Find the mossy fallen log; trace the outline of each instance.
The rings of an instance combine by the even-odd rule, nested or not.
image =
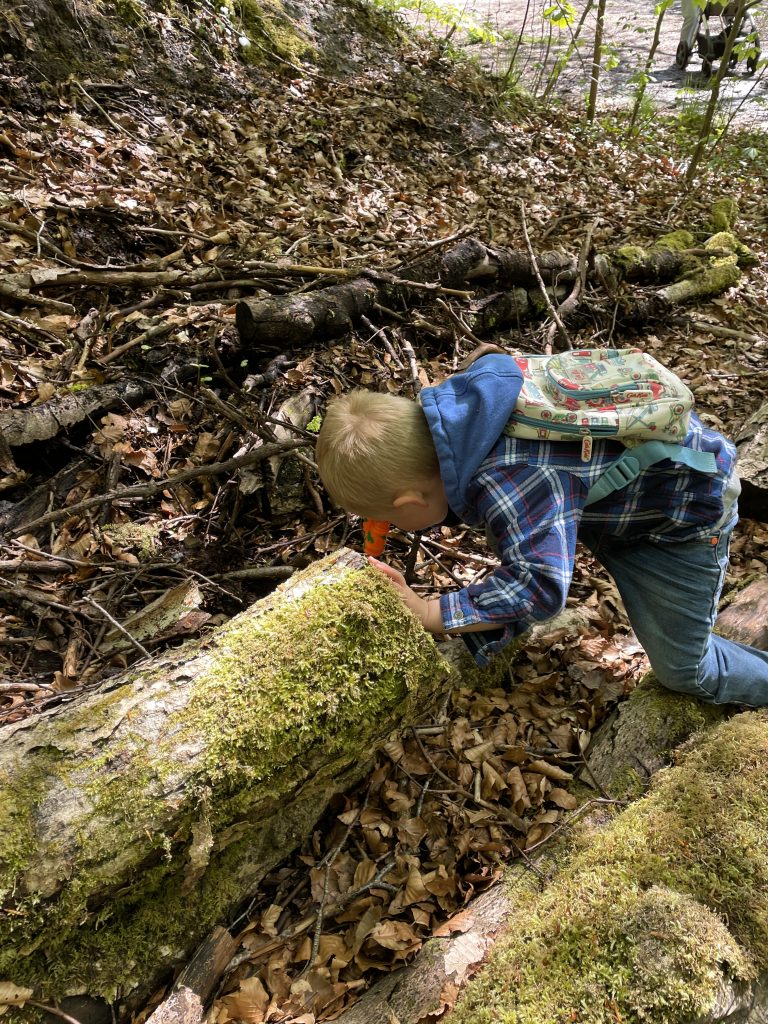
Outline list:
[[[539,275],[553,301],[561,302],[581,274],[575,257],[555,251],[543,252],[532,259],[528,252],[487,246],[478,239],[466,238],[447,250],[400,268],[397,275],[368,271],[339,284],[309,292],[240,301],[236,308],[237,327],[243,345],[266,344],[290,347],[349,333],[356,321],[376,304],[401,309],[423,299],[431,290],[460,288],[475,283],[493,286],[495,293],[475,296],[466,310],[474,334],[491,332],[529,318],[548,314],[549,306],[540,293]],[[729,231],[719,231],[698,248],[691,232],[681,230],[662,236],[649,248],[628,244],[594,258],[594,266],[583,270],[595,288],[606,288],[612,293],[623,282],[665,286],[638,301],[637,308],[661,311],[670,306],[719,295],[740,280],[742,267],[755,263],[754,254]]]
[[[768,712],[741,714],[713,728],[681,758],[681,763],[656,775],[650,793],[609,821],[584,826],[554,875],[542,890],[539,876],[518,874],[509,900],[514,909],[483,970],[472,980],[445,1024],[616,1024],[677,1024],[763,1020],[768,1001],[768,795],[764,782],[768,768]]]
[[[225,922],[255,890],[261,878],[309,833],[331,797],[364,775],[376,745],[392,731],[417,718],[455,681],[455,672],[383,578],[349,551],[315,564],[202,642],[189,644],[111,680],[82,699],[3,730],[0,751],[0,979],[31,987],[44,998],[84,992],[113,998],[148,989],[169,966],[182,963],[214,924]]]

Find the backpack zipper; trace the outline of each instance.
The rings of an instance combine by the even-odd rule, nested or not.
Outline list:
[[[607,436],[615,436],[618,432],[618,427],[595,425],[590,429],[578,424],[555,421],[550,421],[528,417],[513,411],[509,418],[510,421],[542,429],[549,429],[576,435]]]
[[[602,426],[594,425],[591,429],[587,427],[569,423],[549,422],[545,420],[535,419],[514,412],[510,417],[509,422],[529,425],[538,429],[550,429],[564,433],[572,433],[575,441],[580,436],[582,440],[581,449],[581,461],[585,463],[591,461],[593,446],[593,440],[595,436],[609,438],[618,434],[618,427]]]
[[[591,390],[566,388],[555,377],[548,373],[547,378],[550,384],[562,394],[577,401],[586,401],[598,399],[608,399],[616,395],[620,396],[628,392],[632,393],[633,397],[640,398],[653,398],[653,392],[646,385],[626,384],[616,387]]]

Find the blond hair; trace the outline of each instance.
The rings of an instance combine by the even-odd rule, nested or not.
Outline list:
[[[385,518],[398,492],[424,483],[439,472],[438,460],[424,412],[417,402],[401,397],[357,389],[332,401],[328,406],[318,438],[316,456],[321,479],[332,499],[347,510],[373,518]]]

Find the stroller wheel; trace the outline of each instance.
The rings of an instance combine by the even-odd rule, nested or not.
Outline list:
[[[691,54],[691,49],[685,41],[681,41],[677,48],[675,60],[676,66],[681,70],[685,70],[690,60]]]
[[[703,77],[708,79],[710,77],[712,70],[712,62],[705,58],[702,62],[701,70]]]

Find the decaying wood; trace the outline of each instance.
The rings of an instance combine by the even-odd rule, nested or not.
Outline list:
[[[200,946],[175,983],[170,994],[148,1019],[147,1024],[197,1024],[202,1019],[204,1006],[236,949],[237,942],[226,928],[216,927]]]
[[[245,300],[237,304],[236,319],[239,334],[246,344],[282,345],[287,342],[298,345],[308,342],[316,337],[337,337],[351,330],[354,321],[369,311],[377,300],[378,290],[374,282],[366,278],[359,278],[342,285],[336,285],[314,292],[256,300]]]
[[[746,422],[736,438],[738,453],[738,470],[742,485],[742,494],[738,504],[743,515],[763,521],[768,521],[768,402],[765,402]]]
[[[605,721],[593,738],[586,755],[587,767],[578,774],[581,781],[611,795],[624,796],[627,786],[636,793],[641,791],[655,773],[670,763],[672,751],[695,731],[706,728],[722,719],[725,712],[722,707],[701,704],[692,699],[663,689],[649,677],[641,683],[628,700],[619,705]]]
[[[65,394],[38,405],[22,409],[8,409],[0,411],[0,432],[9,446],[14,447],[49,439],[56,436],[59,432],[97,413],[118,406],[135,406],[150,394],[150,387],[136,380],[96,386]]]
[[[185,960],[214,924],[225,922],[270,869],[303,840],[333,795],[345,790],[366,772],[378,741],[422,715],[455,680],[456,675],[389,586],[360,556],[345,551],[312,566],[202,642],[192,642],[112,679],[73,702],[4,728],[0,754],[0,883],[4,912],[0,921],[0,974],[53,998],[77,991],[108,998],[140,986],[144,997],[166,968]]]
[[[378,982],[355,1004],[336,1018],[337,1024],[385,1024],[396,1021],[400,1024],[419,1024],[439,1020],[446,1008],[452,1006],[459,992],[482,963],[486,954],[514,906],[507,886],[496,885],[478,897],[436,931],[409,966],[385,976]],[[509,869],[512,873],[526,871],[520,864]]]
[[[369,271],[339,284],[312,292],[239,302],[236,309],[237,327],[244,345],[263,343],[290,347],[345,333],[376,304],[395,309],[413,303],[413,286],[430,284],[434,288],[457,288],[463,283],[477,281],[498,286],[497,294],[475,299],[471,329],[475,332],[502,328],[564,301],[571,290],[567,286],[584,274],[575,257],[556,252],[535,253],[488,247],[477,239],[465,238],[452,248],[403,267],[398,276]],[[656,284],[672,281],[653,294],[654,301],[636,305],[649,311],[722,293],[739,279],[741,273],[736,253],[723,257],[723,249],[710,247],[694,250],[664,240],[647,250],[634,246],[596,258],[590,276],[599,285],[609,284],[612,289],[623,280]]]

